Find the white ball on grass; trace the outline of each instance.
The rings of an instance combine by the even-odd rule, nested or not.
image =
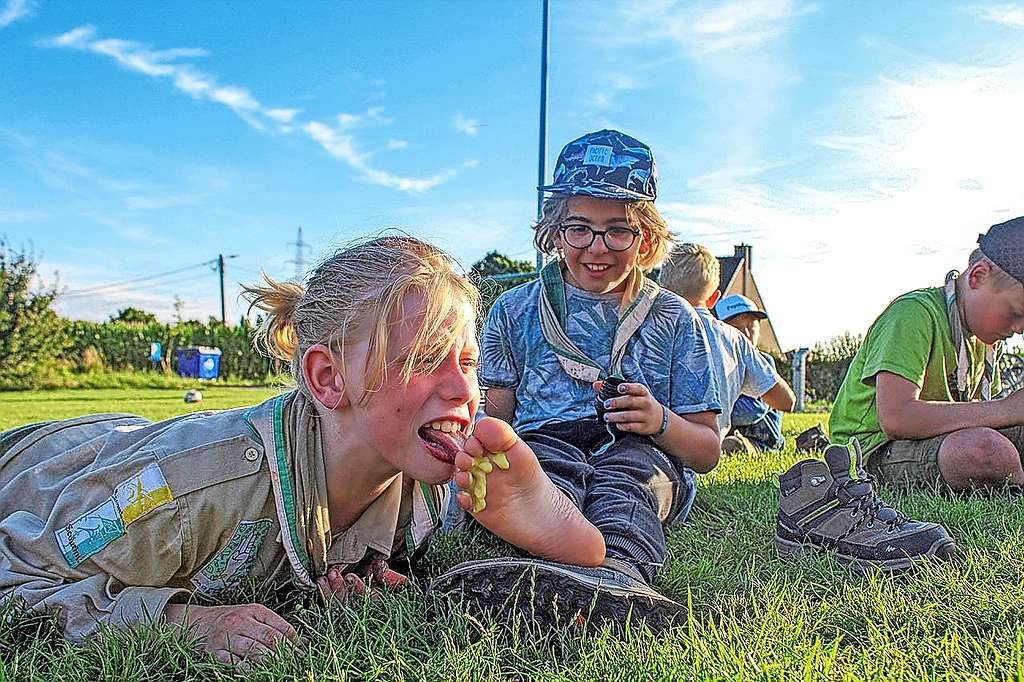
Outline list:
[[[190,389],[185,393],[184,398],[184,403],[200,403],[203,399],[202,393],[196,389]]]

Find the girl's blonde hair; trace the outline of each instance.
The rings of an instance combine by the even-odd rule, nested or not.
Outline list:
[[[392,330],[403,320],[403,305],[410,295],[419,295],[423,301],[416,335],[400,356],[402,381],[407,381],[415,373],[430,373],[438,368],[465,327],[475,322],[480,303],[479,292],[463,273],[457,272],[453,260],[444,251],[411,236],[382,236],[341,249],[321,263],[307,279],[306,286],[294,281],[276,281],[263,273],[264,286],[244,286],[242,295],[250,300],[250,306],[266,313],[254,336],[254,345],[276,358],[290,362],[297,389],[310,396],[302,375],[301,360],[307,348],[320,343],[331,349],[335,365],[347,385],[352,385],[345,375],[344,360],[352,345],[367,339],[362,396],[350,396],[354,403],[365,404],[387,379],[388,365],[387,349]]]
[[[648,247],[647,251],[638,256],[637,265],[643,272],[648,272],[659,266],[665,259],[673,239],[666,222],[657,210],[653,201],[641,201],[624,201],[626,215],[628,224],[635,229],[639,229]],[[573,196],[556,194],[548,197],[543,202],[541,219],[532,227],[535,231],[534,245],[542,253],[550,254],[556,251],[555,238],[567,215],[569,201]]]

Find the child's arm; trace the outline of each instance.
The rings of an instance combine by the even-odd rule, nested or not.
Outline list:
[[[715,412],[707,411],[678,415],[654,399],[647,387],[638,383],[622,383],[618,390],[625,395],[606,401],[606,420],[625,432],[652,436],[659,447],[688,467],[699,473],[708,472],[717,465],[721,452],[721,442]],[[668,422],[664,432],[656,436],[661,429],[666,417]],[[599,391],[603,382],[594,382],[595,390]]]
[[[775,409],[785,412],[791,412],[794,408],[796,399],[793,392],[787,383],[783,379],[779,378],[778,382],[760,397],[766,404]]]
[[[882,371],[875,374],[876,408],[880,426],[888,439],[923,439],[971,427],[986,427],[997,429],[1024,424],[1024,391],[1017,391],[1002,399],[968,403],[925,401],[920,399],[920,387],[913,382],[894,373]]]

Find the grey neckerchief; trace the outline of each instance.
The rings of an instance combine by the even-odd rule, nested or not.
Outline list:
[[[621,374],[621,366],[629,340],[647,317],[660,290],[659,286],[647,277],[641,275],[642,282],[634,300],[620,307],[619,318],[611,348],[610,367],[603,367],[580,350],[568,336],[565,330],[567,314],[565,284],[560,261],[553,261],[542,269],[539,297],[539,311],[541,328],[545,339],[554,351],[564,371],[570,376],[582,381],[593,382],[613,374]]]
[[[957,358],[956,378],[957,384],[957,401],[966,402],[972,399],[968,389],[968,382],[972,357],[967,348],[967,342],[963,331],[964,327],[957,302],[956,284],[960,273],[953,269],[946,275],[944,288],[948,320],[950,325],[952,341],[958,353]],[[983,401],[992,400],[992,382],[995,370],[996,354],[995,345],[985,344],[984,371],[980,386],[980,396]]]

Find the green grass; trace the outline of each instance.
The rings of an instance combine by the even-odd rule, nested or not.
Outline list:
[[[133,634],[106,633],[80,648],[64,643],[51,617],[8,612],[0,629],[0,679],[290,679],[476,680],[507,679],[581,680],[690,679],[902,679],[999,680],[1024,678],[1024,512],[1016,500],[1003,495],[952,496],[934,493],[884,490],[885,497],[911,515],[942,522],[958,540],[960,554],[954,563],[929,565],[904,575],[854,574],[823,556],[790,563],[779,561],[772,547],[776,491],[775,476],[796,461],[791,436],[826,418],[825,414],[788,415],[784,423],[790,446],[784,453],[763,458],[730,457],[705,478],[689,524],[669,530],[672,560],[656,587],[691,607],[688,622],[656,637],[644,629],[629,629],[622,635],[566,629],[543,631],[468,618],[456,605],[428,600],[415,591],[333,608],[299,603],[278,605],[308,641],[304,650],[284,652],[277,659],[243,673],[222,667],[191,651],[183,639],[155,629]],[[127,411],[155,418],[186,411],[179,390],[0,393],[0,426],[91,411]],[[462,559],[495,555],[498,545],[468,533],[437,537],[421,568],[420,583]],[[258,401],[273,391],[206,387],[204,407],[226,407]]]

